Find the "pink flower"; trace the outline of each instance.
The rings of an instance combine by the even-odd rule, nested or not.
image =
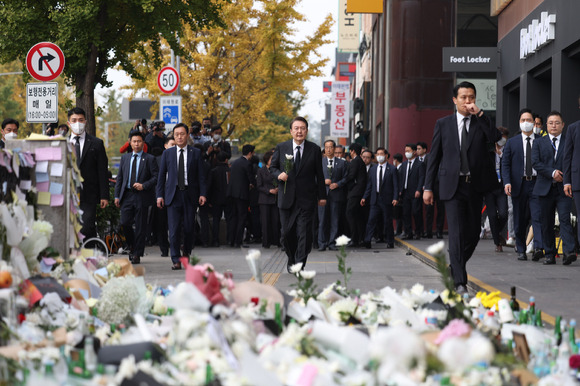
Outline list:
[[[471,327],[467,323],[460,319],[454,319],[441,331],[439,335],[435,341],[435,344],[441,344],[446,340],[452,337],[457,337],[468,336],[471,331]]]
[[[570,368],[576,369],[580,368],[580,355],[576,354],[577,355],[571,355],[569,359],[569,364]]]

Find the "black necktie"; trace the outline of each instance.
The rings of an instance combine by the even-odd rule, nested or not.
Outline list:
[[[297,171],[299,167],[301,159],[301,157],[300,146],[297,146],[296,149],[295,165],[295,170]]]
[[[77,160],[77,165],[81,166],[80,165],[81,153],[80,140],[80,136],[75,136],[75,149]]]
[[[556,148],[557,137],[555,137],[552,139],[553,143],[553,149],[554,157],[556,156],[556,152],[557,146]]]
[[[382,189],[383,170],[383,167],[384,166],[380,165],[379,172],[379,182],[378,180],[379,185],[378,192],[380,193]]]
[[[333,164],[333,160],[329,160],[329,174],[330,178],[332,178]]]
[[[130,188],[132,189],[136,181],[136,175],[137,163],[137,159],[138,155],[134,153],[133,157],[133,161],[131,166],[130,179]]]
[[[463,125],[461,135],[461,139],[460,162],[460,171],[463,175],[467,175],[469,172],[469,165],[467,155],[468,142],[467,123],[469,119],[467,116],[463,120]]]
[[[180,149],[179,161],[178,168],[178,187],[181,191],[185,189],[185,176],[184,155],[184,149]]]
[[[526,150],[526,158],[525,173],[526,177],[531,177],[532,175],[532,153],[531,138],[529,137],[525,139],[527,140]]]

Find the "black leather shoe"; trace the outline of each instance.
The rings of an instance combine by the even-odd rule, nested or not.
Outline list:
[[[535,249],[532,259],[532,261],[536,262],[540,260],[544,257],[544,254],[542,249]]]
[[[175,263],[173,264],[171,269],[174,270],[181,270],[182,268],[182,267],[181,263]]]
[[[413,236],[411,235],[404,235],[406,236],[402,237],[402,240],[413,240]]]
[[[456,293],[462,296],[467,293],[468,293],[467,287],[465,285],[461,285],[461,284],[456,286],[455,291]]]
[[[573,254],[565,255],[563,261],[563,265],[569,265],[573,262],[577,260],[577,258],[576,254],[572,253]]]
[[[438,239],[443,239],[443,235],[442,232],[437,232],[436,237]]]
[[[140,264],[140,256],[133,256],[131,259],[131,263],[134,264]]]
[[[318,251],[324,251],[327,249],[324,247],[320,247],[319,246]]]
[[[392,243],[388,243],[386,248],[388,249],[392,249],[394,248],[394,244]]]
[[[546,257],[544,261],[543,260],[543,265],[555,265],[556,263],[555,257],[553,256],[549,257]]]
[[[433,234],[431,233],[427,233],[424,237],[428,239],[432,239],[433,238]]]
[[[527,257],[526,253],[518,253],[518,255],[517,259],[521,261],[527,261]]]
[[[416,240],[420,240],[421,238],[421,236],[419,235],[417,235],[413,238]]]
[[[365,242],[361,244],[367,249],[371,249],[371,242],[369,241],[370,242]]]
[[[331,251],[336,251],[339,249],[335,246],[332,245],[327,248]]]

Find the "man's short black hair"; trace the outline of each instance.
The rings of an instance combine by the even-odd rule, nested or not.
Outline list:
[[[216,157],[217,161],[220,163],[224,163],[228,158],[228,157],[227,153],[223,151],[219,151]]]
[[[395,155],[394,153],[393,159],[396,160],[400,163],[404,162],[403,161],[403,155],[400,153],[396,153]]]
[[[553,110],[551,112],[547,114],[547,118],[546,119],[547,121],[550,116],[559,116],[563,123],[564,121],[562,115],[559,111]]]
[[[521,120],[522,115],[526,113],[528,113],[532,115],[533,118],[534,116],[534,115],[531,109],[527,108],[524,108],[520,110],[518,114],[518,122],[520,118]]]
[[[129,141],[131,141],[132,137],[136,136],[140,136],[142,139],[143,140],[145,139],[144,134],[139,130],[131,130],[129,134]]]
[[[333,148],[337,148],[335,147],[337,146],[334,140],[330,139],[327,140],[323,142],[325,143],[323,144],[325,147],[326,143],[330,143],[328,142],[332,143]]]
[[[218,130],[219,130],[223,132],[223,127],[222,129],[221,125],[215,125],[217,126],[213,126],[211,129],[212,132]]]
[[[300,116],[296,116],[290,123],[290,128],[292,128],[293,123],[297,121],[302,122],[306,125],[306,129],[308,129],[308,123],[306,119],[304,117]]]
[[[250,144],[247,144],[243,146],[242,151],[242,155],[245,156],[254,151],[255,150],[255,146]]]
[[[387,158],[387,160],[390,156],[390,155],[386,148],[382,147],[378,147],[375,152],[376,154],[377,152],[382,150],[385,154]]]
[[[362,149],[362,145],[361,145],[358,143],[352,143],[349,147],[349,153],[351,150],[354,151],[357,156],[360,156]]]
[[[417,145],[413,143],[409,143],[405,145],[405,147],[409,147],[414,151],[418,150],[417,149]]]
[[[421,146],[423,149],[428,150],[428,146],[426,142],[417,142],[417,146]]]
[[[266,165],[272,157],[274,152],[271,150],[269,151],[267,151],[263,156],[263,161],[264,165]]]
[[[211,122],[211,118],[209,117],[204,117],[202,120],[202,122],[208,120]]]
[[[79,107],[73,107],[73,108],[69,110],[67,114],[68,118],[70,118],[73,114],[78,115],[83,115],[86,119],[86,115],[85,110]]]
[[[475,95],[476,93],[476,88],[474,84],[470,82],[464,81],[455,86],[453,90],[453,95],[456,99],[458,95],[458,90],[461,88],[468,88],[473,89]]]
[[[181,123],[176,124],[173,129],[172,132],[176,131],[175,130],[175,129],[183,127],[184,129],[185,127],[186,133],[189,133],[189,129],[187,125],[185,123],[179,122]]]
[[[2,129],[4,130],[7,125],[10,124],[15,124],[18,130],[19,126],[19,122],[16,120],[12,118],[7,118],[5,119],[4,119],[1,125]]]
[[[168,134],[165,139],[164,143],[167,144],[170,140],[174,140],[173,132],[172,132]]]
[[[533,118],[535,122],[536,119],[539,119],[542,123],[542,125],[544,121],[543,120],[542,116],[538,114],[533,114]]]
[[[374,156],[373,152],[369,149],[367,148],[363,150],[362,153],[366,153],[366,152],[370,153],[371,157],[371,160],[374,159]]]

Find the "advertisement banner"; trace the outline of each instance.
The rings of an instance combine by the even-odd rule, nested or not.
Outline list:
[[[332,99],[331,110],[330,135],[331,137],[348,138],[350,134],[349,126],[350,122],[350,82],[342,81],[333,81],[331,88]]]
[[[360,15],[358,14],[347,13],[347,0],[339,0],[338,31],[338,52],[358,52],[359,45]]]

